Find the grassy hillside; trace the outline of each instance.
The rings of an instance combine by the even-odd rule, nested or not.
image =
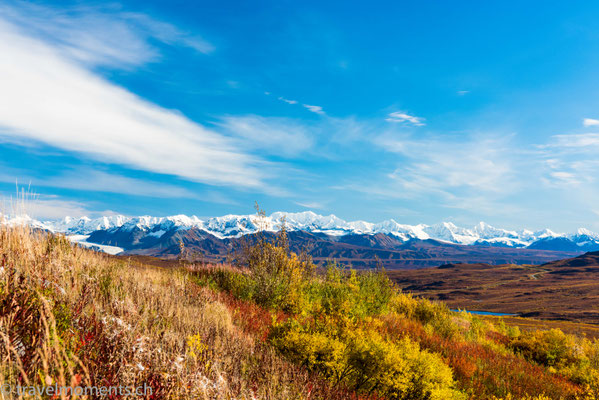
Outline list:
[[[243,267],[186,265],[174,268],[141,265],[74,247],[63,237],[32,232],[24,228],[0,229],[0,383],[17,385],[151,386],[153,394],[147,398],[208,399],[541,399],[594,399],[599,383],[599,343],[553,330],[526,332],[464,314],[452,313],[441,303],[418,299],[397,290],[383,272],[359,273],[330,266],[325,273],[317,272],[309,259],[289,252],[284,231],[274,243],[261,241],[246,250]],[[33,394],[23,398],[43,398]]]

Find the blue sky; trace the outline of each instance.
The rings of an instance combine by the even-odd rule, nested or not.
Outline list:
[[[252,212],[255,200],[268,211],[312,211],[352,219],[375,221],[392,218],[403,223],[434,223],[448,220],[465,225],[483,221],[505,228],[549,228],[566,231],[582,226],[599,230],[599,26],[596,21],[599,5],[583,2],[479,2],[297,2],[276,0],[271,2],[155,1],[111,3],[91,2],[4,2],[0,7],[0,191],[6,199],[15,192],[15,181],[31,186],[38,198],[30,211],[40,219],[108,213],[168,215],[183,213],[205,216]]]

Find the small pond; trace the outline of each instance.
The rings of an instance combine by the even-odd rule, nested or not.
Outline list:
[[[463,310],[453,309],[450,311],[457,312],[463,311],[476,315],[481,315],[500,316],[517,316],[517,314],[503,313],[484,311],[477,311]]]

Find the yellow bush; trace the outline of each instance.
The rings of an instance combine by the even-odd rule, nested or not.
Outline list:
[[[385,339],[375,329],[364,329],[356,325],[348,324],[348,320],[328,319],[326,324],[315,324],[303,326],[299,321],[289,321],[275,326],[271,334],[271,343],[291,360],[318,372],[335,383],[341,382],[357,391],[370,392],[375,391],[384,396],[393,399],[413,399],[417,398],[438,399],[453,399],[462,398],[461,393],[455,389],[451,370],[437,355],[421,350],[418,345],[406,337],[395,343]]]
[[[512,341],[511,346],[525,357],[543,365],[559,368],[575,362],[577,357],[575,344],[573,338],[558,329],[553,329],[546,331],[538,331],[522,333],[519,337]]]
[[[340,381],[347,364],[347,345],[336,339],[319,332],[311,333],[303,332],[298,329],[292,329],[275,338],[272,342],[279,350],[291,360],[299,364],[304,365],[310,369],[315,370],[334,381]]]
[[[397,313],[405,316],[408,318],[413,318],[416,307],[419,301],[410,294],[402,293],[397,293],[391,300],[391,309]]]
[[[351,368],[348,379],[356,389],[362,389],[369,392],[374,390],[391,399],[458,399],[464,397],[455,389],[451,370],[437,355],[421,350],[417,344],[406,337],[397,342],[392,342],[385,340],[377,333],[373,331],[366,332],[358,330],[351,334],[349,350],[348,363]]]

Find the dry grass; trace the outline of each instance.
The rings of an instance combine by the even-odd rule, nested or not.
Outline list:
[[[233,311],[240,303],[225,304],[222,295],[196,285],[185,270],[132,265],[124,261],[72,246],[62,237],[33,232],[25,228],[0,227],[0,384],[43,385],[138,386],[145,384],[152,387],[153,395],[147,398],[232,399],[339,399],[355,397],[346,392],[329,388],[326,383],[281,359],[271,348],[252,335],[251,330],[239,325]]]

